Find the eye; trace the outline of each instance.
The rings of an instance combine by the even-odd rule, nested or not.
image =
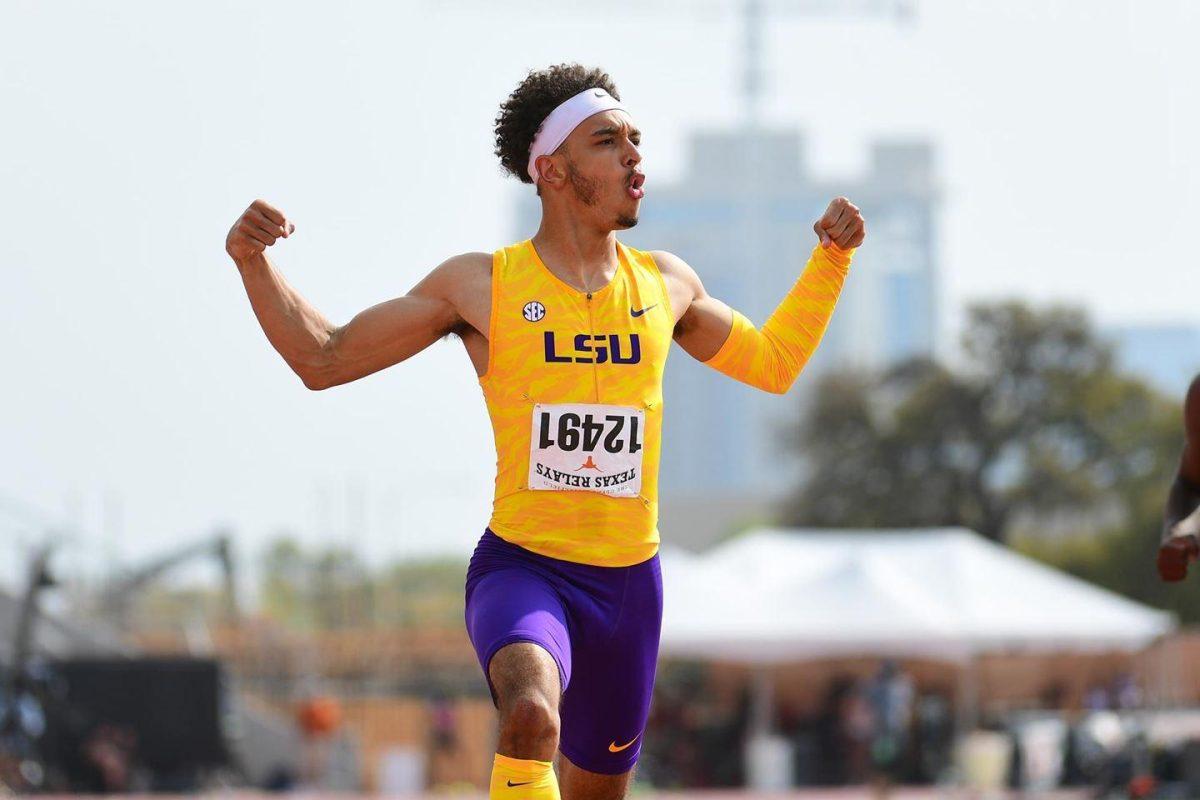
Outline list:
[[[599,142],[599,144],[609,144],[613,143],[614,140],[612,138],[608,138]]]

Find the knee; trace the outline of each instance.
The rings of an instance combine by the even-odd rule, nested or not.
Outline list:
[[[559,717],[557,709],[544,694],[533,692],[525,692],[518,695],[500,705],[500,721],[502,732],[508,736],[532,743],[556,742],[559,734]]]

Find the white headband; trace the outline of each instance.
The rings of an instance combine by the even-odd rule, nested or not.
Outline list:
[[[560,104],[543,121],[531,145],[527,171],[535,185],[539,177],[535,162],[539,156],[552,154],[577,126],[592,115],[613,109],[626,110],[622,103],[602,88],[591,88],[579,93]]]

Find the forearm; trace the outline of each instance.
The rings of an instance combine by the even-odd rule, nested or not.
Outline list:
[[[263,330],[271,344],[298,376],[308,384],[312,375],[320,370],[326,358],[326,347],[335,328],[324,316],[287,283],[283,276],[262,252],[236,262],[252,307]]]
[[[1200,506],[1200,491],[1181,476],[1177,475],[1170,489],[1164,519],[1163,540],[1179,535],[1200,535],[1200,515],[1196,514]]]
[[[733,328],[718,352],[704,363],[738,380],[765,391],[782,394],[789,389],[817,348],[828,326],[848,272],[852,253],[817,245],[800,277],[760,330],[734,309]]]

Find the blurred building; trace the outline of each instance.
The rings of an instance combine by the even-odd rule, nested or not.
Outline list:
[[[736,130],[696,132],[690,139],[688,162],[680,182],[664,186],[650,174],[639,226],[620,235],[631,247],[670,250],[688,261],[703,279],[707,290],[762,325],[800,272],[816,240],[811,226],[834,196],[846,195],[861,207],[869,225],[869,245],[859,253],[831,328],[809,370],[790,394],[782,398],[743,386],[679,353],[668,361],[664,390],[667,413],[661,477],[663,537],[696,549],[769,514],[775,499],[795,485],[800,464],[787,450],[814,374],[835,367],[878,368],[909,356],[933,354],[936,331],[935,205],[938,195],[933,146],[926,142],[879,141],[873,145],[867,173],[844,181],[819,180],[809,169],[803,135],[796,130],[747,127]],[[540,201],[527,190],[519,197],[516,239],[532,236],[540,218]]]
[[[1200,373],[1200,326],[1174,325],[1136,325],[1111,328],[1105,332],[1115,345],[1118,364],[1121,369],[1145,380],[1169,395],[1180,397],[1184,394],[1193,376]]]

